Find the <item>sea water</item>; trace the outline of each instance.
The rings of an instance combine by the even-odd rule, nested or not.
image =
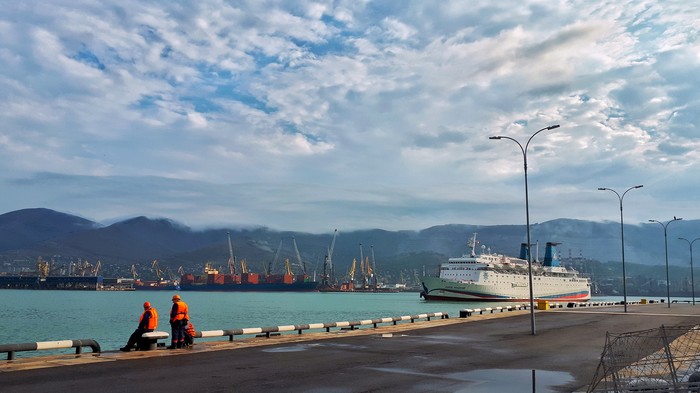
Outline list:
[[[505,306],[513,303],[439,302],[422,300],[417,292],[383,293],[357,292],[353,293],[331,292],[178,292],[188,305],[190,318],[197,331],[335,322],[399,316],[445,311],[452,318],[458,317],[460,309]],[[144,302],[149,301],[159,312],[159,330],[170,332],[168,317],[175,291],[96,291],[44,290],[0,290],[0,344],[11,344],[46,341],[92,339],[99,343],[102,351],[116,350],[123,345],[137,326]],[[16,352],[16,357],[47,355],[49,351]],[[605,301],[620,301],[622,297],[594,299]],[[629,301],[637,300],[628,296]]]

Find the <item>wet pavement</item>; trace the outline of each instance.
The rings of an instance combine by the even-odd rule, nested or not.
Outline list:
[[[234,341],[198,342],[192,350],[162,350],[124,353],[107,351],[100,354],[65,355],[8,361],[0,360],[0,392],[66,392],[98,390],[102,393],[142,391],[155,392],[357,392],[563,392],[584,391],[594,376],[605,342],[606,332],[623,333],[667,326],[700,324],[700,306],[656,303],[645,305],[628,305],[628,313],[623,313],[623,306],[564,308],[536,312],[536,335],[531,335],[529,311],[500,312],[469,317],[382,326],[351,331],[333,331],[299,335],[289,334],[267,338],[235,338]]]

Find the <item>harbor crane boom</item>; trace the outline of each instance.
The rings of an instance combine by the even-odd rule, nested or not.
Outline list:
[[[302,270],[303,274],[307,275],[305,263],[303,263],[299,252],[295,238],[295,237],[292,238],[293,242],[294,250],[296,255],[297,261]]]
[[[362,274],[362,288],[366,287],[367,283],[367,278],[366,271],[364,265],[364,260],[362,243],[359,243],[360,255],[360,271]]]
[[[350,287],[350,290],[354,290],[354,278],[356,267],[356,259],[353,259],[353,261],[350,270],[348,274]]]
[[[232,241],[231,240],[230,232],[227,232],[228,242],[229,256],[228,265],[229,271],[231,275],[235,274],[236,270],[235,265],[235,257],[233,253]]]
[[[273,260],[269,265],[267,270],[267,274],[272,274],[276,266],[280,253],[282,245],[282,239],[281,239],[277,249]]]
[[[332,261],[332,257],[338,229],[335,229],[327,254],[324,261],[323,277],[322,278],[323,282],[321,283],[325,286],[330,286],[335,284],[333,263]]]
[[[152,262],[152,268],[156,276],[157,281],[158,280],[161,280],[163,277],[163,272],[160,270],[157,259]]]
[[[373,273],[370,278],[374,277],[374,283],[375,289],[378,285],[378,278],[375,272],[376,272],[376,263],[373,245],[371,245],[371,264],[372,262],[371,269],[372,273]]]
[[[99,259],[97,263],[94,267],[92,271],[92,275],[94,276],[98,276],[101,268],[101,262]]]
[[[293,273],[289,259],[285,259],[285,274],[290,276],[294,274]]]

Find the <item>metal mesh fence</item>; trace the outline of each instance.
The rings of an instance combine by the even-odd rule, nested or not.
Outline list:
[[[700,326],[662,326],[660,328],[620,334],[607,333],[605,347],[597,370],[588,392],[700,392]]]

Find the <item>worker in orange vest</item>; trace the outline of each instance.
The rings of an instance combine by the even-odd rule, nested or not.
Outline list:
[[[191,322],[188,322],[188,323],[185,329],[184,347],[189,347],[193,345],[194,343],[194,338],[196,334],[196,332]]]
[[[169,349],[183,348],[184,344],[186,332],[186,327],[189,320],[188,307],[186,303],[181,300],[180,296],[176,294],[172,298],[173,305],[170,314],[170,321],[172,334],[171,337],[171,345],[167,348]]]
[[[143,333],[154,331],[157,327],[158,321],[158,317],[157,310],[151,306],[150,302],[146,301],[143,305],[144,311],[140,317],[137,329],[132,333],[125,346],[119,349],[122,351],[128,352],[132,349],[141,338]]]

